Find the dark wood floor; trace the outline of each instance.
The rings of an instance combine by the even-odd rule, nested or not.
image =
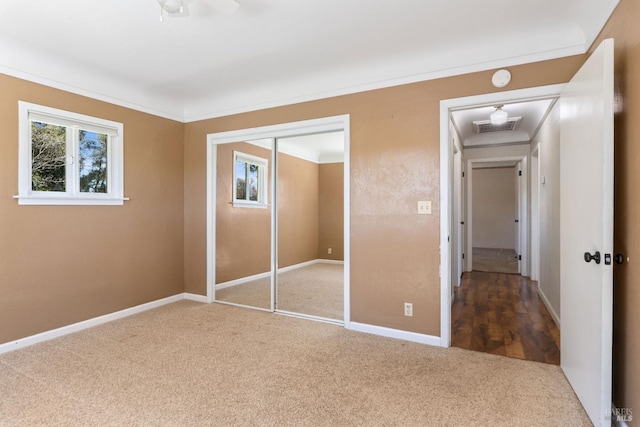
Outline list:
[[[560,361],[560,333],[553,320],[537,292],[537,283],[519,275],[496,273],[472,272],[463,274],[461,287],[455,287],[455,296],[452,308],[452,346],[522,359],[559,365]]]

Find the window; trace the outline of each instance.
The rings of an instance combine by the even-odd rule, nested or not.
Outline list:
[[[124,200],[123,193],[123,124],[25,102],[19,101],[19,193],[17,197],[20,204],[43,205],[122,205]]]
[[[234,207],[254,207],[267,208],[267,197],[268,163],[267,159],[262,158],[234,151]]]

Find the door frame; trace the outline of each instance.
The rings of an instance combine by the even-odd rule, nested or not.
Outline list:
[[[208,303],[215,302],[216,240],[216,192],[217,144],[272,138],[274,139],[292,136],[339,131],[344,131],[344,235],[344,318],[343,323],[346,328],[350,323],[350,114],[315,119],[213,133],[206,135],[206,161],[207,165],[206,184],[206,264],[207,294],[206,299]],[[274,229],[277,225],[273,209],[275,203],[271,202],[272,218],[271,270],[272,276],[277,270],[277,240],[274,233]],[[274,311],[274,296],[272,291],[270,312]],[[276,196],[273,190],[275,183],[275,177],[271,187],[272,197]],[[300,315],[300,317],[314,318],[312,316],[306,316]]]
[[[530,241],[531,245],[530,256],[530,278],[534,281],[539,281],[540,273],[540,206],[541,174],[541,155],[542,149],[540,143],[537,143],[531,152],[531,174],[530,178],[531,192],[531,201],[530,205],[531,215],[531,234]]]
[[[529,253],[529,245],[527,237],[527,231],[529,226],[528,209],[528,190],[527,192],[528,173],[527,156],[520,155],[518,156],[501,156],[482,158],[475,158],[466,160],[466,170],[465,174],[466,184],[466,206],[465,237],[467,244],[465,251],[466,271],[472,271],[473,251],[473,180],[475,164],[490,163],[505,161],[516,161],[515,171],[522,171],[521,179],[516,182],[517,176],[514,176],[514,183],[516,186],[516,203],[518,214],[518,222],[516,236],[517,240],[516,249],[517,253],[521,258],[518,263],[518,274],[526,276],[529,271],[527,262]]]
[[[559,96],[564,84],[560,84],[516,90],[490,93],[465,97],[442,100],[440,102],[440,219],[440,245],[441,323],[440,346],[449,347],[451,343],[451,311],[452,297],[451,270],[452,246],[450,241],[451,233],[450,226],[453,209],[450,203],[453,184],[451,180],[451,173],[453,166],[450,143],[450,112],[460,109],[508,103],[529,101],[539,99],[545,99]]]

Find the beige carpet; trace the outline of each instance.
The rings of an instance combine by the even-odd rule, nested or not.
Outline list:
[[[320,263],[278,274],[278,309],[298,313],[338,320],[343,320],[344,314],[344,305],[343,265]],[[268,309],[270,308],[270,278],[266,278],[222,289],[216,291],[216,300],[235,303]]]
[[[558,366],[529,362],[454,348],[444,349],[344,330],[339,326],[230,306],[184,301],[0,356],[0,426],[359,426],[586,426],[590,423]]]
[[[518,274],[518,262],[516,250],[510,249],[476,248],[475,246],[472,250],[472,267],[473,271],[502,273],[513,274]]]

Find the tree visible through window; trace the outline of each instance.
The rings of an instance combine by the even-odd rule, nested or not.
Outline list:
[[[66,127],[53,125],[35,121],[31,122],[32,182],[32,190],[37,191],[66,191]]]
[[[79,166],[80,192],[97,193],[107,193],[107,158],[108,136],[105,134],[81,130],[79,133]]]

